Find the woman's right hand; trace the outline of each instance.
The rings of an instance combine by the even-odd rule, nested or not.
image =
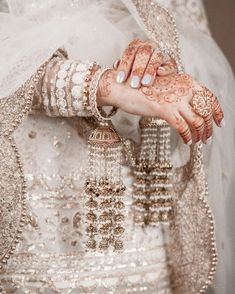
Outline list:
[[[128,113],[148,117],[158,117],[167,121],[170,125],[176,129],[186,144],[190,144],[201,140],[205,143],[210,144],[213,131],[213,119],[218,126],[223,126],[223,113],[216,97],[208,90],[207,90],[212,99],[211,113],[206,117],[202,117],[194,111],[192,104],[192,99],[195,91],[201,91],[206,88],[201,85],[188,74],[173,74],[162,77],[156,77],[154,84],[149,87],[142,87],[138,89],[134,89],[129,86],[129,81],[121,84],[116,83],[116,71],[111,69],[105,72],[100,81],[97,102],[99,106],[111,105],[119,108]]]
[[[155,80],[156,76],[165,76],[177,72],[177,66],[175,60],[167,54],[164,54],[158,50],[156,44],[150,41],[143,41],[139,39],[134,39],[127,47],[124,51],[121,59],[116,61],[113,68],[117,69],[116,76],[116,83],[123,83],[128,80],[129,85],[133,88],[139,88],[143,85],[144,86],[149,86],[153,85]]]

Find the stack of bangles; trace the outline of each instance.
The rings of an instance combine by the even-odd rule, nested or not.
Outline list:
[[[110,120],[111,116],[115,114],[118,108],[113,107],[110,113],[106,114],[101,108],[97,106],[97,94],[100,80],[102,76],[110,68],[102,68],[95,62],[80,62],[67,59],[56,56],[57,57],[52,58],[47,67],[42,84],[42,94],[43,106],[48,116],[62,116],[66,117],[79,116],[94,116],[97,120],[102,121]]]

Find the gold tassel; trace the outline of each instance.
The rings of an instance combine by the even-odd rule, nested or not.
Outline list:
[[[141,142],[136,164],[134,170],[133,198],[134,212],[134,222],[140,225],[156,225],[159,223],[164,223],[169,222],[173,215],[172,202],[173,204],[172,191],[172,165],[170,162],[170,127],[165,121],[157,118],[143,118],[140,120],[141,138]]]
[[[85,203],[86,211],[85,215],[86,231],[86,248],[89,250],[105,251],[111,248],[115,251],[122,250],[123,248],[123,242],[124,230],[123,226],[124,218],[124,207],[123,196],[125,188],[121,180],[122,143],[122,141],[118,133],[107,123],[101,123],[91,134],[88,141],[88,168],[86,176],[87,178],[85,186]]]

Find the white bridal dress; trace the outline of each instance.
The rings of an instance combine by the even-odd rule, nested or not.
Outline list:
[[[86,143],[79,135],[74,125],[67,119],[30,115],[18,129],[14,135],[21,153],[28,188],[27,195],[28,222],[23,231],[23,238],[9,260],[5,271],[0,274],[0,285],[3,292],[10,293],[150,293],[158,294],[172,293],[165,244],[167,237],[167,229],[159,228],[143,230],[132,225],[131,210],[131,186],[132,178],[128,166],[123,166],[122,171],[127,188],[126,197],[128,217],[126,225],[127,235],[127,244],[123,253],[119,254],[112,253],[92,255],[85,253],[81,241],[81,220],[82,210],[81,201],[86,161]],[[131,40],[136,37],[146,39],[145,33],[136,20],[133,11],[129,10],[128,1],[114,0],[8,0],[7,3],[0,1],[1,12],[0,18],[0,99],[15,90],[59,47],[65,47],[71,58],[93,60],[105,65],[111,65]],[[185,69],[218,95],[224,108],[227,125],[224,130],[216,129],[211,147],[205,147],[205,160],[208,174],[210,203],[215,216],[219,260],[216,275],[208,293],[225,294],[234,294],[235,260],[235,239],[234,222],[235,208],[234,187],[232,180],[234,174],[234,117],[231,110],[234,106],[235,93],[234,78],[228,63],[210,35],[202,3],[198,0],[162,0],[158,2],[171,11],[175,17],[179,34]],[[119,112],[113,121],[120,134],[138,141],[138,117]],[[186,160],[179,153],[173,153],[173,164],[178,165]],[[183,155],[186,147],[181,147]]]

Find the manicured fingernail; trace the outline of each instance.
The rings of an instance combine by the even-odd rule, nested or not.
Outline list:
[[[220,123],[220,127],[222,128],[225,128],[226,124],[225,121],[224,117]]]
[[[113,69],[115,69],[115,71],[118,67],[120,63],[120,59],[119,59],[115,61],[113,65]]]
[[[143,85],[150,85],[152,81],[153,77],[153,76],[149,74],[145,74],[141,82],[142,82]]]
[[[208,138],[205,143],[207,145],[211,145],[212,141],[212,136]]]
[[[123,83],[126,77],[126,73],[124,71],[120,71],[117,75],[116,80],[117,83]]]
[[[192,144],[192,140],[191,140],[187,142],[187,146],[188,144],[189,146]]]
[[[137,76],[132,76],[130,84],[132,88],[139,88],[140,84],[140,78]]]

